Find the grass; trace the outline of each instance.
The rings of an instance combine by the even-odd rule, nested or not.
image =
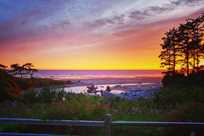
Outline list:
[[[0,107],[5,107],[0,109],[1,116],[24,117],[30,118],[53,119],[61,119],[84,120],[104,120],[104,115],[111,112],[113,120],[137,120],[135,121],[144,120],[162,120],[163,117],[159,114],[151,110],[148,111],[149,106],[144,100],[136,101],[132,101],[124,100],[117,98],[107,99],[103,97],[95,96],[89,96],[81,94],[77,94],[65,93],[63,89],[56,90],[56,88],[51,87],[47,87],[39,92],[32,90],[27,91],[23,93],[19,99],[13,104],[9,102],[4,102],[0,103]],[[8,125],[0,126],[0,130],[5,131],[17,131],[24,132],[28,131],[39,132],[48,131],[46,132],[61,133],[72,133],[80,135],[103,135],[103,129],[100,129],[92,127],[91,128],[77,127],[66,128],[62,127],[56,127],[54,131],[52,127],[43,127],[44,131],[40,126],[28,126]],[[133,135],[135,132],[135,127],[114,127],[113,132],[118,135]],[[146,128],[136,128],[140,131],[136,132],[139,134],[148,135],[154,132],[154,133],[158,131],[157,129],[151,128],[147,131]]]
[[[24,117],[32,118],[51,119],[93,120],[103,120],[106,113],[111,113],[113,120],[157,121],[200,121],[204,120],[203,113],[204,115],[204,104],[201,102],[195,102],[198,98],[192,99],[191,97],[191,101],[178,101],[176,105],[172,106],[169,106],[168,103],[172,103],[173,100],[177,101],[174,95],[169,94],[169,100],[172,100],[167,103],[170,109],[166,110],[166,106],[163,107],[159,105],[157,101],[164,101],[162,100],[167,98],[163,96],[163,92],[159,92],[159,94],[153,99],[147,99],[149,100],[142,99],[135,101],[124,100],[116,97],[111,99],[97,96],[89,96],[81,94],[73,94],[64,92],[63,88],[59,89],[52,87],[45,87],[40,91],[36,91],[32,90],[26,91],[22,94],[16,102],[1,102],[0,105],[0,112],[1,116]],[[46,127],[36,126],[27,126],[6,125],[0,126],[0,130],[9,131],[17,131],[24,132],[28,131],[39,132],[66,133],[71,133],[81,135],[103,135],[103,129],[97,129],[93,127],[89,128],[75,127],[67,128],[61,127],[57,127],[54,129],[48,126]],[[168,130],[168,134],[176,135],[177,130],[179,129],[180,135],[185,132],[186,132],[186,128],[166,128],[138,127],[114,127],[112,133],[119,136],[131,136],[135,135],[146,136],[152,135],[153,136],[166,135]],[[170,94],[169,90],[164,90]],[[184,88],[183,91],[187,91]]]

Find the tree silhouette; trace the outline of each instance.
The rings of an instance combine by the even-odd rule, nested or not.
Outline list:
[[[199,69],[200,58],[201,60],[204,54],[204,44],[202,42],[204,34],[203,35],[203,30],[202,30],[204,25],[203,24],[204,20],[204,16],[201,16],[194,20],[192,19],[190,19],[191,24],[192,28],[192,32],[191,36],[192,35],[190,44],[191,48],[192,46],[191,51],[192,49],[191,54],[193,61],[193,72],[198,71]]]
[[[189,33],[190,29],[189,28],[188,23],[186,24],[181,24],[178,29],[179,31],[179,39],[181,50],[183,52],[181,52],[184,57],[181,60],[182,67],[183,66],[185,66],[186,70],[186,74],[189,75],[190,63],[190,45],[189,43],[191,39],[190,40]]]
[[[161,67],[166,67],[169,74],[171,71],[171,73],[175,73],[176,69],[176,65],[178,62],[177,57],[181,55],[178,53],[179,49],[178,42],[178,37],[177,39],[178,32],[176,28],[172,28],[174,29],[171,29],[167,32],[166,32],[164,37],[162,38],[163,42],[161,45],[162,49],[161,54],[159,56],[161,60]]]
[[[14,75],[20,75],[21,79],[23,76],[23,72],[24,68],[18,64],[11,64],[10,69],[11,67],[11,73]]]
[[[31,63],[27,63],[22,66],[24,69],[25,72],[26,70],[26,73],[30,75],[30,78],[33,78],[33,74],[39,70],[35,69],[33,64]]]
[[[161,44],[162,50],[160,56],[159,56],[161,60],[161,67],[166,67],[168,72],[176,73],[176,67],[181,66],[181,69],[185,69],[185,73],[187,76],[191,73],[190,72],[192,68],[192,72],[198,72],[199,68],[199,64],[201,59],[204,58],[204,44],[202,43],[204,34],[203,35],[204,21],[204,15],[199,17],[195,19],[187,19],[185,24],[181,24],[176,28],[170,29],[165,35],[162,39],[163,43]],[[185,68],[182,67],[184,66]]]
[[[2,64],[0,64],[0,69],[4,70],[8,67]]]
[[[200,59],[203,57],[203,47],[202,43],[203,35],[202,29],[204,20],[204,16],[201,16],[195,19],[188,19],[185,24],[182,24],[179,26],[180,40],[182,50],[182,54],[184,57],[182,63],[182,65],[184,65],[186,70],[186,74],[189,75],[190,73],[190,68],[194,72],[198,70],[199,66]]]

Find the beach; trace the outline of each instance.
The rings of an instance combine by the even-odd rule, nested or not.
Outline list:
[[[110,86],[110,91],[107,95],[111,95],[128,98],[128,99],[132,99],[133,97],[146,96],[150,94],[145,92],[152,92],[153,90],[157,90],[160,88],[161,84],[161,78],[162,76],[161,71],[157,70],[43,70],[36,73],[35,77],[45,78],[49,78],[57,80],[69,80],[73,83],[71,84],[65,84],[64,88],[66,92],[74,93],[79,94],[98,95],[100,96],[103,94],[100,92],[105,92],[108,86],[109,88]],[[90,86],[94,86],[95,88],[95,93],[88,93],[88,87]]]

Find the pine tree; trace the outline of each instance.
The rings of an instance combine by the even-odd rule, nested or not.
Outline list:
[[[168,72],[175,73],[176,71],[176,65],[178,61],[177,62],[177,57],[179,54],[177,53],[178,49],[177,44],[177,31],[174,27],[173,29],[170,29],[166,34],[165,32],[165,36],[162,38],[163,42],[161,45],[162,46],[162,50],[160,56],[159,56],[161,60],[161,67],[166,67]]]
[[[161,60],[161,67],[165,67],[167,68],[167,72],[175,73],[176,72],[176,68],[180,66],[184,66],[185,67],[181,69],[185,69],[185,73],[188,77],[191,71],[191,68],[193,72],[198,72],[199,68],[200,60],[204,58],[204,43],[203,45],[204,36],[203,31],[204,33],[204,15],[194,19],[190,19],[186,20],[186,23],[182,24],[181,24],[176,28],[170,29],[165,35],[162,39],[163,43],[161,44],[162,48],[162,50],[160,56],[159,56]]]

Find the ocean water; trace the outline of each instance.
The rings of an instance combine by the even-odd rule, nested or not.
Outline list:
[[[61,80],[74,79],[74,80],[79,79],[102,79],[106,78],[113,79],[113,78],[117,79],[121,79],[142,78],[147,78],[158,77],[162,77],[162,71],[160,70],[41,70],[35,74],[36,77],[47,78],[57,79]]]
[[[91,85],[93,85],[98,89],[96,89],[100,94],[100,91],[104,91],[109,86],[111,89],[111,93],[114,94],[120,94],[129,91],[141,90],[141,91],[153,89],[160,87],[160,83],[162,76],[162,71],[158,70],[40,70],[39,72],[35,73],[35,76],[38,77],[45,78],[49,78],[57,80],[70,80],[74,83],[73,84],[69,84],[65,87],[65,91],[75,93],[87,93],[88,88],[87,87]]]

